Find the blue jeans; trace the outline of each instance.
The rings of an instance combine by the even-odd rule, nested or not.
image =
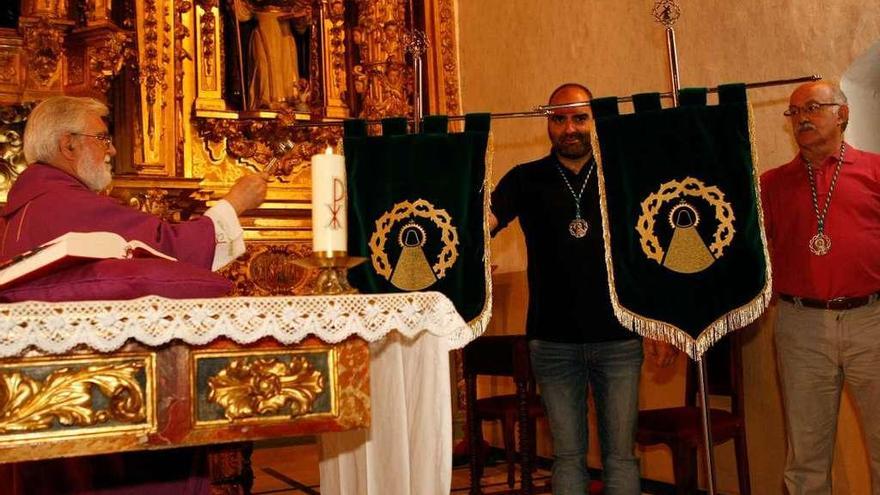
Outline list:
[[[533,370],[546,410],[553,439],[554,459],[552,470],[553,495],[585,495],[589,480],[585,457],[588,447],[587,407],[588,385],[592,387],[595,401],[603,471],[604,491],[605,495],[640,495],[639,460],[633,455],[638,412],[638,390],[643,353],[641,339],[585,344],[572,344],[533,340],[529,342]]]

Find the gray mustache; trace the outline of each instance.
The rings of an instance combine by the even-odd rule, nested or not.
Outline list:
[[[803,123],[798,126],[798,132],[801,132],[805,130],[816,130],[815,126],[811,123],[806,122],[808,123]]]

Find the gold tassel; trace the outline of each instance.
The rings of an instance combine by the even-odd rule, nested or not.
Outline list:
[[[484,333],[491,318],[493,302],[493,291],[491,261],[490,251],[491,237],[488,221],[491,203],[491,187],[492,167],[494,160],[494,144],[493,133],[491,129],[488,136],[485,160],[484,177],[481,190],[483,194],[483,209],[484,259],[485,297],[483,309],[480,314],[468,323],[475,339]]]

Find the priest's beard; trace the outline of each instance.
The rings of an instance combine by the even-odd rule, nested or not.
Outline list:
[[[96,192],[104,190],[110,183],[112,179],[110,171],[110,160],[111,158],[109,154],[105,154],[103,160],[99,160],[92,156],[81,156],[76,165],[77,176],[92,190]]]
[[[592,150],[588,132],[572,132],[558,137],[557,139],[554,139],[552,148],[555,153],[560,156],[567,159],[575,160],[587,157]]]

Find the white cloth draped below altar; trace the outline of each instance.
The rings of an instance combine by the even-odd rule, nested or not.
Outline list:
[[[403,495],[448,494],[451,488],[452,452],[452,424],[449,363],[449,347],[444,337],[424,333],[413,338],[392,333],[380,342],[371,343],[371,427],[369,431],[360,430],[321,435],[321,455],[320,470],[322,495]]]
[[[449,351],[463,346],[475,337],[446,296],[435,292],[418,293],[333,296],[260,297],[175,300],[152,296],[129,301],[92,301],[61,303],[30,302],[0,305],[0,357],[16,356],[29,351],[58,354],[83,345],[105,353],[118,349],[130,339],[155,347],[177,339],[193,345],[205,344],[219,337],[227,337],[245,345],[267,336],[289,345],[311,335],[333,344],[356,334],[371,343],[371,429],[321,435],[321,495],[411,495],[448,494],[451,486],[452,429]]]

